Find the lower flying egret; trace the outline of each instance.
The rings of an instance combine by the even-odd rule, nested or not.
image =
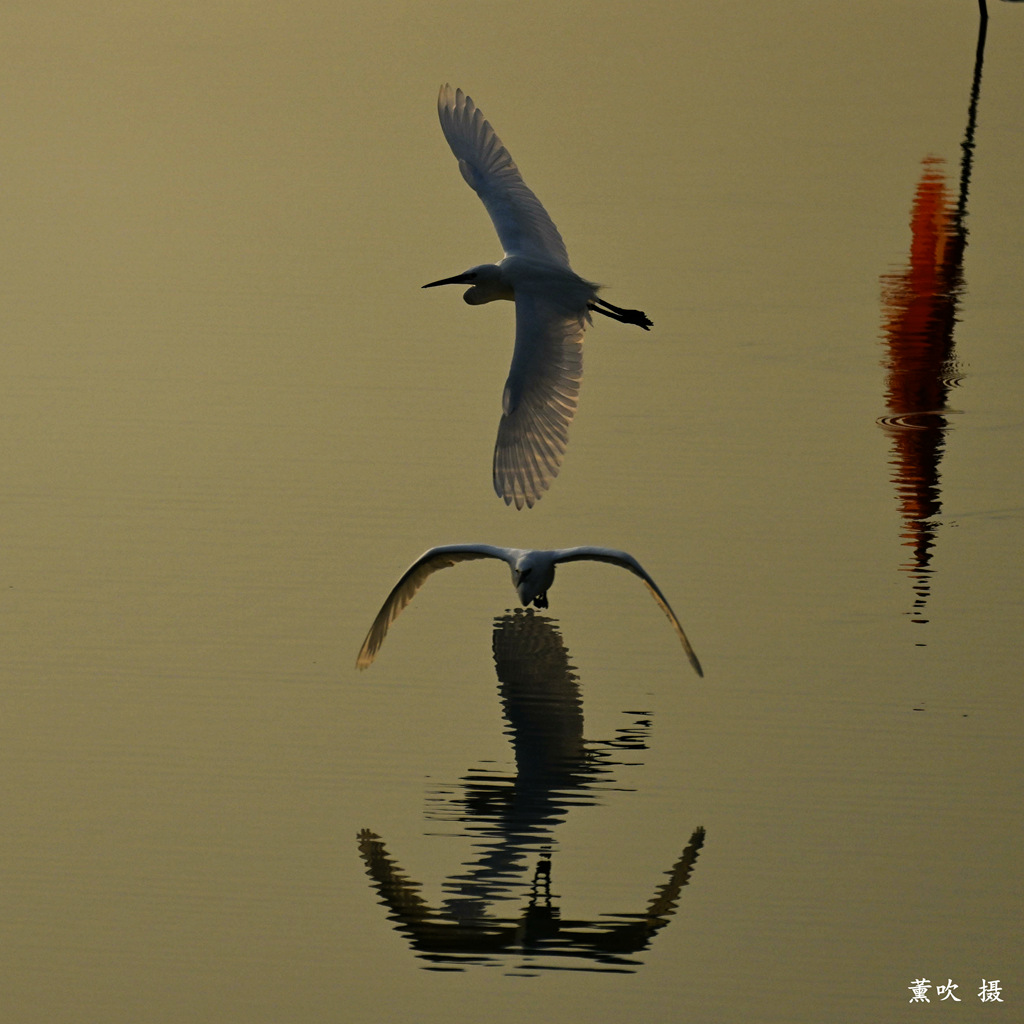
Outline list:
[[[532,507],[559,472],[568,438],[568,427],[576,411],[582,368],[582,339],[592,311],[648,330],[653,324],[642,311],[623,309],[597,297],[598,286],[578,276],[571,268],[563,239],[541,203],[526,185],[514,161],[471,98],[446,84],[440,90],[438,105],[441,127],[463,176],[485,204],[505,253],[500,263],[476,266],[460,274],[424,285],[469,284],[463,299],[472,306],[500,299],[515,301],[516,331],[511,368],[503,391],[502,412],[493,459],[493,484],[497,495],[518,508]]]
[[[696,673],[703,677],[702,668],[678,619],[664,596],[651,577],[634,557],[626,552],[607,548],[582,546],[556,550],[537,550],[509,548],[480,544],[457,544],[431,548],[419,557],[405,572],[384,602],[369,631],[358,655],[357,668],[364,669],[371,664],[383,643],[389,627],[433,573],[463,561],[490,558],[504,560],[511,569],[512,581],[523,606],[548,607],[547,593],[553,583],[556,564],[563,562],[589,560],[609,563],[626,569],[642,579],[656,602],[671,622]]]

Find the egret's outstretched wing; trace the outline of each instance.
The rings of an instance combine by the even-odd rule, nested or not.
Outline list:
[[[577,560],[593,560],[605,562],[625,568],[643,580],[658,605],[670,620],[683,646],[691,665],[699,676],[703,677],[702,667],[686,636],[683,628],[668,602],[654,581],[635,558],[626,552],[609,549],[592,547],[578,547],[552,552],[555,563]]]
[[[558,474],[568,440],[568,429],[577,408],[582,369],[585,320],[582,314],[567,312],[556,302],[522,287],[516,293],[516,335],[513,357],[502,400],[503,413],[499,426],[493,461],[493,482],[496,493],[508,504],[531,507]]]
[[[431,574],[440,569],[452,566],[458,562],[491,557],[509,561],[509,554],[506,549],[485,545],[466,545],[436,546],[419,557],[406,571],[392,590],[375,619],[364,641],[356,662],[357,668],[364,669],[371,664],[384,640],[390,625],[409,603]]]
[[[566,249],[559,232],[537,197],[525,184],[516,165],[491,126],[469,96],[445,84],[440,90],[438,102],[439,119],[446,139],[458,162],[461,173],[483,202],[491,218],[506,254],[540,257],[569,266]]]

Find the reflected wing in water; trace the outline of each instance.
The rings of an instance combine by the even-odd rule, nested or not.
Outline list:
[[[526,905],[518,915],[459,918],[436,911],[419,896],[420,885],[410,881],[387,852],[381,837],[366,829],[358,834],[358,848],[372,883],[395,925],[418,955],[429,961],[431,969],[454,969],[505,962],[514,957],[519,965],[528,964],[530,969],[564,969],[563,958],[586,963],[572,969],[595,971],[633,971],[641,962],[628,956],[646,950],[654,935],[668,924],[675,912],[682,888],[690,882],[705,836],[704,828],[698,828],[668,874],[668,881],[659,887],[645,909],[637,913],[600,914],[596,920],[562,919],[551,890],[551,859],[543,855],[536,866]],[[557,962],[544,963],[548,957]]]

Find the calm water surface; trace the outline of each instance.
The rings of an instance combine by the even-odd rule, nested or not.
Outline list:
[[[0,727],[0,1019],[21,1022],[635,1020],[772,1021],[1019,1020],[1024,1001],[1019,870],[1022,812],[1021,624],[1024,619],[1022,347],[1024,8],[994,1],[979,66],[977,6],[968,0],[837,5],[521,5],[380,6],[96,3],[10,7],[0,17],[3,110],[0,593],[4,641]],[[582,398],[561,477],[533,511],[508,510],[490,491],[490,461],[514,329],[511,306],[467,307],[453,291],[418,286],[500,255],[486,214],[460,177],[435,120],[435,90],[446,79],[471,92],[556,220],[578,270],[656,322],[650,336],[608,321],[588,332]],[[698,680],[640,581],[606,564],[562,566],[545,612],[517,610],[503,565],[466,563],[431,578],[365,674],[353,662],[375,611],[404,568],[429,545],[471,541],[528,547],[599,544],[633,551],[668,595],[706,669]]]

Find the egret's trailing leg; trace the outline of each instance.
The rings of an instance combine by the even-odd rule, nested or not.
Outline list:
[[[606,316],[617,321],[638,326],[645,330],[649,330],[654,324],[643,311],[620,308],[602,299],[595,297],[592,302],[588,302],[588,309]]]

